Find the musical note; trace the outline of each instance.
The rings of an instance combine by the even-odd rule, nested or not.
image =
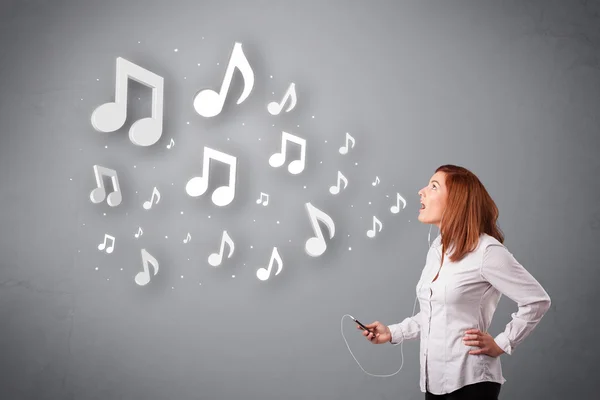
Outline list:
[[[256,200],[256,204],[260,204],[262,202],[263,207],[264,206],[267,206],[269,201],[269,195],[265,193],[261,192],[260,194],[260,198]],[[263,201],[263,197],[266,197],[265,201],[264,199]]]
[[[244,80],[244,89],[237,101],[238,105],[242,103],[249,95],[253,87],[254,81],[254,73],[242,49],[242,44],[236,42],[232,51],[223,82],[219,93],[211,89],[206,89],[197,93],[193,101],[193,105],[197,113],[205,117],[213,117],[219,114],[222,110],[233,76],[235,68],[240,71]]]
[[[282,137],[281,152],[273,154],[269,159],[269,163],[272,167],[276,168],[282,166],[286,159],[286,147],[288,141],[298,144],[301,148],[301,155],[299,160],[295,160],[291,162],[288,166],[288,171],[292,174],[298,174],[304,170],[305,164],[306,144],[306,140],[299,137],[286,132],[282,132]]]
[[[191,236],[189,232],[188,232],[186,237],[183,241],[184,244],[189,243],[190,239],[191,241]]]
[[[400,210],[399,205],[400,200],[402,200],[403,204],[402,210],[403,209],[406,207],[406,200],[399,194],[401,193],[397,193],[397,204],[392,206],[390,210],[391,210],[392,213],[397,214],[399,211]]]
[[[323,233],[318,222],[319,220],[325,224],[329,232],[329,239],[333,238],[335,231],[335,226],[334,222],[329,215],[318,209],[309,202],[305,204],[311,224],[316,236],[308,239],[305,244],[305,249],[308,255],[315,257],[322,255],[325,251],[327,247]]]
[[[139,227],[138,230],[139,231],[135,234],[134,235],[135,238],[139,238],[143,233],[143,231],[141,227]]]
[[[348,153],[348,144],[350,140],[352,143],[351,149],[352,148],[353,148],[355,144],[355,139],[348,133],[346,133],[345,140],[345,146],[340,147],[339,149],[339,153],[344,155]]]
[[[171,149],[174,145],[175,143],[172,137],[170,141],[170,142],[166,147],[167,149]]]
[[[374,216],[373,217],[373,227],[372,231],[371,229],[367,231],[367,236],[370,238],[372,238],[376,236],[376,233],[375,228],[378,223],[379,227],[379,230],[378,230],[380,233],[382,229],[382,225],[381,221]]]
[[[157,260],[150,254],[144,249],[141,249],[142,262],[143,266],[143,271],[137,273],[135,277],[135,281],[138,285],[143,286],[150,282],[151,277],[149,269],[148,264],[152,265],[154,269],[154,276],[158,273],[159,269],[159,264]]]
[[[344,182],[344,189],[348,186],[348,181],[346,177],[339,171],[338,170],[337,179],[337,186],[331,186],[329,189],[330,193],[334,195],[338,194],[340,191],[340,181]]]
[[[284,95],[281,103],[273,102],[269,103],[267,107],[268,110],[271,115],[278,115],[281,111],[285,102],[288,98],[291,98],[290,104],[285,112],[291,111],[295,106],[297,101],[297,97],[295,89],[295,83],[291,83],[288,89]]]
[[[104,238],[104,242],[98,245],[98,250],[105,250],[106,253],[110,254],[113,252],[115,243],[115,237],[107,234],[105,234]],[[107,247],[107,240],[111,240],[111,244]]]
[[[234,243],[229,235],[226,231],[223,231],[222,239],[221,241],[219,253],[212,253],[208,258],[208,263],[214,267],[221,265],[222,260],[223,256],[223,252],[225,243],[229,244],[230,250],[227,258],[231,258],[234,251]]]
[[[262,267],[258,269],[256,273],[258,278],[263,281],[267,280],[269,278],[274,261],[277,261],[278,268],[275,275],[279,274],[283,266],[283,262],[276,247],[274,247],[272,253],[269,263],[268,268],[266,269]]]
[[[161,198],[160,193],[156,187],[154,187],[152,193],[151,198],[149,201],[145,201],[143,204],[143,208],[147,210],[151,209],[155,195],[156,197],[156,203],[154,204],[158,204]]]
[[[379,183],[380,183],[380,181],[378,177],[376,175],[376,178],[374,182],[373,181],[372,185],[375,186]]]
[[[215,189],[212,195],[212,202],[218,206],[224,206],[231,203],[235,195],[236,176],[237,164],[237,158],[232,156],[204,146],[203,175],[199,177],[194,177],[190,179],[186,185],[186,191],[189,196],[196,197],[205,193],[208,187],[210,171],[210,160],[213,159],[227,164],[230,168],[229,181],[228,185],[221,186]]]
[[[108,102],[97,107],[92,114],[91,123],[96,130],[102,132],[113,132],[119,129],[124,125],[127,115],[127,105],[128,79],[130,78],[144,85],[152,88],[152,106],[151,117],[139,119],[130,126],[129,133],[129,140],[137,146],[150,146],[157,142],[162,135],[163,123],[163,89],[164,85],[163,78],[119,56],[116,60],[116,75],[115,102]]]
[[[117,206],[121,203],[122,199],[117,173],[115,170],[103,167],[98,165],[94,165],[93,168],[97,186],[90,194],[90,198],[93,203],[100,203],[106,198],[109,206],[113,207]],[[106,191],[102,176],[110,176],[113,187],[113,192],[106,197]]]

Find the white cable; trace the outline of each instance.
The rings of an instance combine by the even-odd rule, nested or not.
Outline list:
[[[372,374],[364,370],[364,369],[360,364],[352,352],[344,335],[343,330],[343,320],[345,316],[353,318],[350,314],[343,314],[341,321],[341,333],[343,338],[350,353],[363,372],[370,376],[379,377],[388,377],[396,375],[402,369],[404,360],[403,353],[403,349],[402,345],[404,341],[394,344],[394,346],[401,345],[401,352],[402,360],[400,368],[392,374],[384,375],[380,375]],[[414,318],[416,305],[418,297],[417,295],[413,308],[412,316]],[[431,231],[431,224],[429,229],[428,239],[429,247],[431,247],[430,235]]]

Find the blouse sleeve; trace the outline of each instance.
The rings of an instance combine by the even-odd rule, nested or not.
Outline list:
[[[509,356],[514,350],[534,329],[549,308],[551,303],[549,295],[533,276],[517,261],[504,245],[491,244],[485,249],[480,272],[482,277],[503,294],[518,304],[518,311],[511,314],[512,319],[506,326],[505,330],[496,336],[494,340]]]
[[[396,324],[388,325],[389,328],[392,335],[391,344],[397,344],[401,343],[405,340],[417,338],[419,336],[421,323],[421,317],[422,313],[420,312],[413,316],[405,318],[402,322]]]

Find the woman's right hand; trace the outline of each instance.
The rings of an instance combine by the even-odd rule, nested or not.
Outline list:
[[[374,323],[364,325],[369,329],[369,331],[365,330],[359,325],[357,325],[357,328],[363,330],[363,335],[372,343],[377,344],[388,343],[391,339],[391,332],[387,326],[383,324],[378,321],[372,322]]]

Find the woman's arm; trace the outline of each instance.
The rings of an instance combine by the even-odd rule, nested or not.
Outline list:
[[[402,342],[402,341],[416,338],[419,336],[421,321],[421,311],[414,316],[405,318],[402,322],[396,324],[388,325],[391,333],[391,338],[390,342],[393,344],[397,344]]]
[[[503,351],[510,355],[514,350],[534,329],[549,308],[551,303],[549,295],[533,276],[518,262],[505,246],[498,244],[491,244],[485,249],[480,272],[482,277],[502,293],[518,304],[518,311],[511,314],[512,319],[506,326],[505,330],[493,339]]]

